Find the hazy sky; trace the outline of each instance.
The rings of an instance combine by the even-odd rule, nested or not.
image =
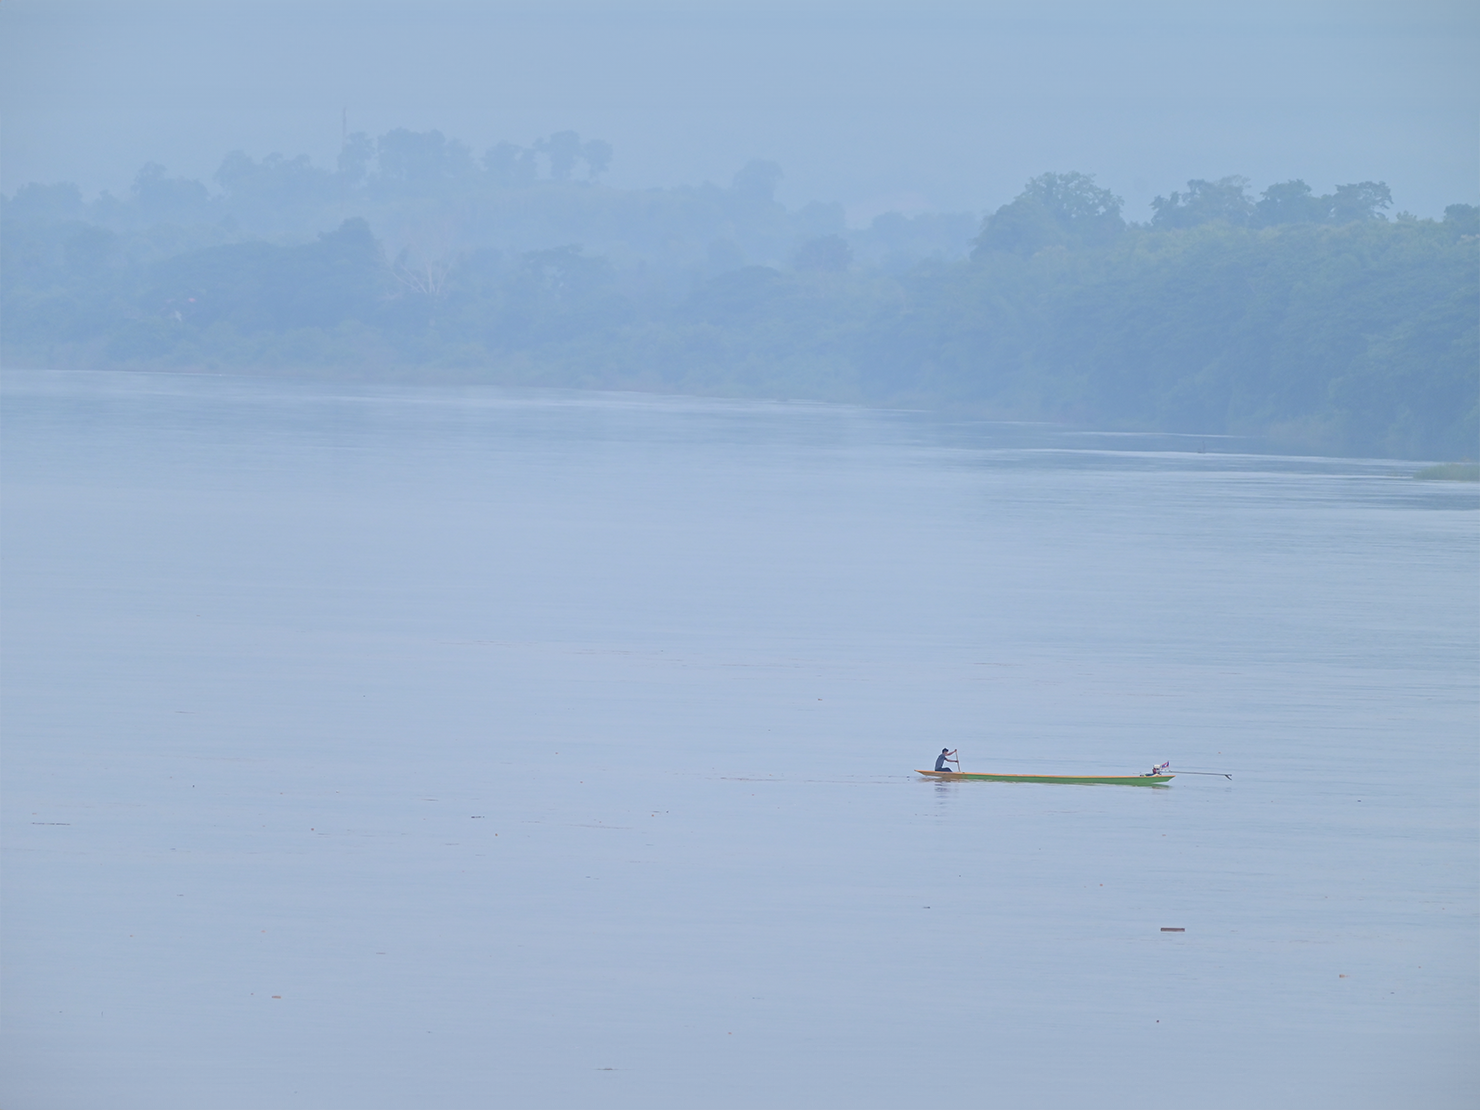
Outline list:
[[[1029,176],[1050,169],[1088,171],[1127,198],[1127,216],[1145,220],[1150,198],[1194,178],[1246,173],[1257,188],[1301,176],[1319,191],[1363,178],[1386,180],[1399,207],[1428,216],[1480,192],[1480,4],[1447,2],[1198,4],[1183,2],[964,4],[921,2],[666,3],[240,2],[147,3],[5,0],[0,13],[0,191],[34,180],[74,180],[87,191],[123,191],[146,159],[207,181],[226,152],[306,154],[331,165],[347,108],[350,130],[440,129],[481,151],[502,139],[522,143],[568,128],[615,144],[610,183],[627,186],[726,181],[750,157],[774,158],[785,168],[784,201],[842,200],[856,223],[889,208],[981,211],[1009,200]]]

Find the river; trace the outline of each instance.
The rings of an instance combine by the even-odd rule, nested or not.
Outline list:
[[[1237,440],[1110,435],[822,405],[172,375],[6,372],[3,383],[3,1023],[0,1102],[20,1108],[711,1107],[1442,1107],[1471,1105],[1480,1075],[1480,909],[1475,862],[1480,813],[1480,489],[1412,479],[1417,463],[1268,456]],[[913,772],[955,747],[966,771],[1135,773],[1168,759],[1178,776],[1166,789],[927,782]]]

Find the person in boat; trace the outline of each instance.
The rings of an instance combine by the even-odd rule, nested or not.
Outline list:
[[[958,770],[959,768],[959,760],[955,758],[958,751],[946,748],[943,748],[936,760],[935,767],[936,772]],[[946,766],[947,763],[956,763],[957,767],[953,769]]]

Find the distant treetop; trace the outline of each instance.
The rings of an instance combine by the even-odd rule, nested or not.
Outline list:
[[[1386,183],[1369,181],[1337,186],[1333,194],[1316,196],[1303,180],[1292,180],[1267,187],[1256,204],[1248,196],[1249,179],[1239,175],[1231,175],[1212,182],[1198,179],[1188,181],[1186,193],[1174,192],[1168,197],[1157,196],[1151,203],[1154,213],[1150,225],[1158,229],[1186,228],[1219,221],[1232,226],[1262,227],[1303,223],[1338,225],[1361,221],[1386,219],[1380,210],[1391,207],[1391,193]]]
[[[1022,194],[987,218],[976,241],[975,254],[1000,250],[1028,255],[1049,246],[1082,246],[1105,242],[1124,230],[1125,224],[1121,214],[1123,200],[1109,190],[1095,186],[1093,176],[1077,172],[1059,174],[1050,172],[1038,176],[1028,182]]]
[[[1250,179],[1239,175],[1231,175],[1212,182],[1200,179],[1188,180],[1186,194],[1173,191],[1169,197],[1156,196],[1150,204],[1154,211],[1152,226],[1159,228],[1177,228],[1194,226],[1218,220],[1237,226],[1248,225],[1256,207],[1246,195]]]

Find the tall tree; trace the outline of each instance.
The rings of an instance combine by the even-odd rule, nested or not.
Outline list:
[[[1391,192],[1384,182],[1366,182],[1337,186],[1333,195],[1324,199],[1329,201],[1329,217],[1332,223],[1343,224],[1352,222],[1385,219],[1380,210],[1391,206]]]
[[[576,162],[582,154],[582,146],[578,133],[574,131],[564,131],[553,134],[535,145],[544,152],[549,161],[551,179],[560,182],[569,181],[572,176]]]
[[[363,132],[357,132],[346,136],[337,158],[337,172],[342,181],[349,186],[357,186],[364,180],[375,153],[375,147],[369,136]]]
[[[1255,207],[1255,222],[1262,226],[1325,221],[1328,209],[1327,200],[1314,195],[1309,185],[1299,178],[1289,181],[1272,185],[1265,189]]]
[[[733,176],[731,187],[732,193],[752,206],[768,206],[774,202],[774,193],[783,176],[780,165],[773,161],[752,159]]]
[[[210,196],[205,186],[199,181],[177,177],[167,178],[165,166],[151,162],[141,168],[132,186],[133,199],[139,214],[147,220],[180,223],[205,218],[210,204]]]
[[[1172,192],[1169,197],[1156,196],[1151,203],[1154,213],[1151,224],[1159,229],[1185,228],[1215,221],[1220,221],[1235,226],[1247,226],[1256,208],[1247,196],[1248,178],[1232,174],[1216,181],[1197,179],[1187,181],[1187,193]]]
[[[1031,179],[1019,196],[987,218],[975,243],[974,254],[978,256],[995,251],[1030,254],[1049,246],[1062,245],[1085,245],[1107,242],[1125,229],[1122,215],[1123,199],[1095,184],[1093,175],[1078,172],[1060,173],[1049,172]]]
[[[414,132],[401,127],[381,135],[377,141],[377,167],[376,184],[380,192],[392,195],[433,195],[455,180],[471,178],[475,170],[470,150],[460,141],[446,139],[440,131]]]
[[[593,179],[606,171],[610,164],[614,154],[613,147],[603,140],[595,139],[583,143],[581,150],[581,156],[586,163],[589,177]]]

